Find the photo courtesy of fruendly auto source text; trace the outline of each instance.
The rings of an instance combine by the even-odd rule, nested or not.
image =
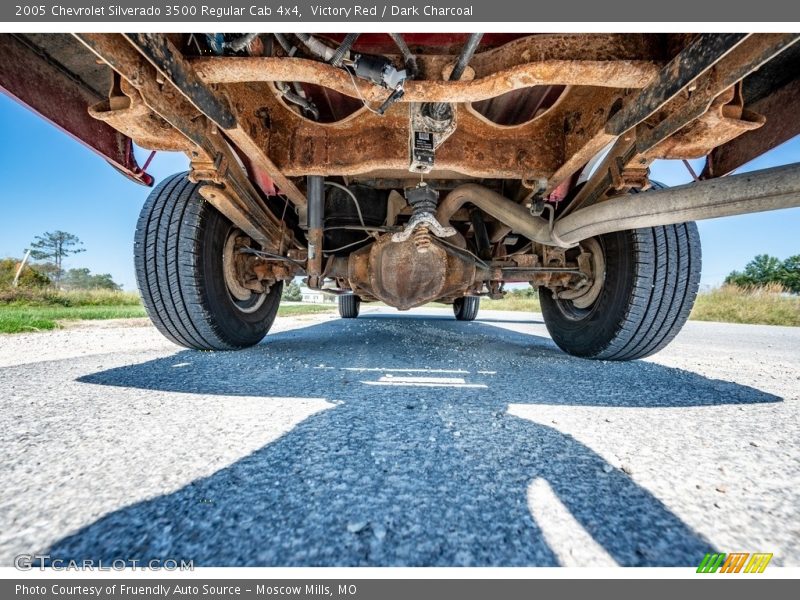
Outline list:
[[[776,0],[721,5],[707,2],[418,0],[15,0],[0,7],[0,596],[16,600],[396,600],[575,598],[687,599],[795,597],[800,564],[800,4]]]

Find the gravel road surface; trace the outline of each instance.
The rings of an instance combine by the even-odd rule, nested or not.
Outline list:
[[[800,329],[691,322],[673,344],[652,359],[628,363],[591,362],[566,356],[550,340],[539,315],[482,311],[477,322],[456,322],[448,310],[428,309],[405,313],[368,307],[358,320],[340,320],[332,315],[282,318],[261,345],[238,353],[200,353],[178,349],[141,321],[98,322],[49,333],[0,336],[0,441],[3,451],[0,492],[0,565],[10,566],[16,555],[38,553],[69,559],[192,559],[196,565],[696,565],[707,551],[773,552],[773,565],[800,565]]]

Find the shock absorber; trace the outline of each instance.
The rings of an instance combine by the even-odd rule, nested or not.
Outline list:
[[[308,256],[306,269],[307,275],[306,285],[312,289],[319,289],[322,283],[323,257],[323,233],[324,211],[324,178],[320,176],[307,176],[307,194],[308,198],[307,221]]]

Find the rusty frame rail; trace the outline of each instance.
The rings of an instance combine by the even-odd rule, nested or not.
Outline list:
[[[180,54],[164,35],[149,33],[128,33],[123,35],[164,75],[168,77],[170,82],[201,112],[206,115],[209,119],[224,129],[231,129],[237,126],[237,121],[227,100],[214,94],[207,86],[200,81],[193,69],[188,67]]]
[[[746,133],[714,149],[708,156],[705,168],[699,178],[709,179],[726,175],[769,150],[800,134],[800,80],[794,80],[771,94],[749,105],[749,110],[764,116],[766,122],[762,127]]]
[[[646,120],[693,83],[699,77],[750,36],[750,34],[730,33],[721,34],[702,34],[694,40],[662,69],[648,86],[639,93],[634,102],[629,103],[609,120],[605,128],[608,133],[618,136]]]
[[[77,38],[101,59],[107,63],[136,90],[151,109],[197,146],[197,150],[191,152],[193,164],[209,165],[207,180],[221,187],[215,191],[213,186],[201,189],[201,194],[242,230],[264,247],[273,250],[294,242],[289,233],[285,232],[278,219],[260,202],[258,194],[245,171],[241,168],[233,150],[220,134],[218,128],[199,112],[170,84],[160,86],[158,72],[119,34],[75,34]]]
[[[275,182],[280,190],[300,209],[304,209],[307,203],[305,196],[275,165],[270,158],[253,140],[233,111],[232,107],[225,97],[218,94],[201,82],[194,69],[183,57],[181,52],[170,42],[164,34],[125,34],[126,38],[141,52],[158,71],[163,78],[177,89],[194,107],[222,129],[250,160],[269,175]]]
[[[704,34],[672,60],[664,69],[653,85],[642,91],[628,106],[633,107],[630,118],[623,116],[616,124],[616,114],[606,127],[606,132],[621,132],[620,136],[604,160],[560,217],[600,201],[613,189],[621,193],[628,187],[646,188],[646,169],[653,160],[660,158],[659,145],[707,113],[717,99],[755,70],[800,40],[800,34],[755,34],[747,36],[733,35],[720,37],[726,43],[715,43],[711,37],[713,52],[702,53],[696,45],[708,40]],[[673,86],[665,88],[660,84],[676,71],[681,73],[682,87]],[[659,122],[644,124],[644,120],[654,114],[654,107],[666,113]]]
[[[11,34],[2,34],[0,38],[0,54],[3,58],[0,70],[0,90],[37,113],[105,159],[120,172],[137,183],[151,187],[154,179],[138,165],[133,153],[133,147],[131,139],[106,123],[93,119],[87,109],[100,100],[97,94],[53,61],[38,53],[24,41]]]

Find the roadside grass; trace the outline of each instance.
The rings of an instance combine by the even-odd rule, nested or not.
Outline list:
[[[99,306],[140,306],[141,302],[138,294],[134,292],[128,292],[105,290],[78,290],[68,291],[49,289],[1,289],[0,294],[0,308],[13,307],[76,307]]]
[[[731,285],[727,285],[699,294],[690,317],[691,320],[771,325],[800,326],[800,296],[787,294],[780,285],[771,284],[763,287],[751,287],[745,288]]]
[[[727,285],[698,294],[694,308],[690,316],[690,320],[750,324],[800,326],[800,296],[787,294],[780,285],[771,284],[766,286],[745,288],[732,285]],[[481,309],[533,312],[541,312],[538,296],[525,291],[512,291],[500,300],[481,299]]]
[[[480,305],[481,309],[505,311],[535,312],[541,312],[538,296],[534,291],[532,295],[527,289],[523,291],[510,291],[504,298],[497,300],[482,298]]]
[[[78,306],[20,306],[0,305],[0,333],[21,333],[57,329],[60,321],[110,319],[145,317],[145,311],[141,305],[120,305],[100,306],[96,305]]]
[[[63,291],[48,289],[7,289],[0,291],[0,333],[17,333],[50,330],[59,327],[59,321],[111,319],[144,317],[145,313],[137,293],[99,290]]]
[[[295,304],[283,305],[283,304],[279,307],[278,316],[294,316],[306,314],[315,314],[320,313],[333,312],[337,310],[336,304]]]
[[[102,290],[87,290],[65,291],[46,289],[38,290],[0,289],[0,333],[21,333],[58,329],[60,321],[136,318],[146,317],[146,312],[137,293]],[[335,311],[335,305],[289,305],[280,305],[278,316],[292,316]]]
[[[35,290],[0,290],[0,333],[17,333],[56,329],[62,321],[131,318],[146,317],[145,311],[137,293],[99,290],[77,291]],[[759,288],[744,288],[728,285],[698,294],[690,320],[773,325],[800,326],[800,297],[786,294],[780,286],[773,285]],[[487,310],[541,312],[537,294],[524,290],[514,290],[501,300],[482,299],[481,308]],[[280,306],[278,316],[293,316],[334,312],[337,305],[303,304],[287,303]]]

